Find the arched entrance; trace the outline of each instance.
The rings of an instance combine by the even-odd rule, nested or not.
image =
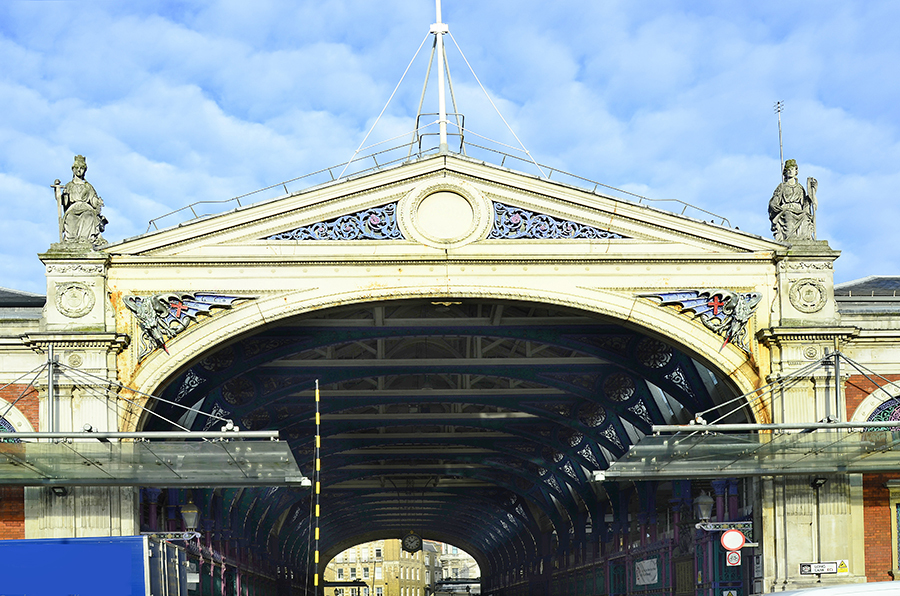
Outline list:
[[[462,546],[478,559],[488,589],[512,591],[518,586],[549,586],[561,560],[584,563],[633,542],[652,544],[659,532],[672,532],[673,524],[664,511],[685,489],[672,483],[591,483],[592,472],[605,469],[655,424],[684,423],[699,411],[727,421],[752,421],[747,408],[715,409],[740,393],[732,382],[686,349],[610,318],[569,307],[534,302],[443,297],[361,303],[310,312],[281,320],[206,351],[194,351],[186,369],[164,382],[152,416],[144,415],[142,430],[170,430],[167,419],[194,430],[214,430],[224,417],[249,430],[276,429],[288,440],[304,475],[312,477],[315,437],[315,382],[321,389],[321,545],[323,564],[346,547],[369,540],[415,535]],[[306,488],[195,490],[190,494],[214,532],[227,525],[231,537],[302,575],[310,570],[313,495]]]
[[[708,420],[747,421],[814,420],[818,405],[799,384],[775,411],[770,400],[756,400],[750,412],[742,398],[806,356],[808,336],[785,330],[799,321],[826,324],[834,314],[833,300],[824,299],[816,313],[799,313],[785,288],[826,285],[835,253],[817,245],[794,251],[757,236],[494,167],[459,155],[440,154],[129,240],[95,253],[46,255],[50,288],[104,288],[77,324],[108,330],[107,369],[126,387],[115,427],[125,431],[166,427],[141,407],[191,429],[214,429],[228,418],[243,429],[279,429],[307,476],[313,463],[314,383],[320,381],[322,400],[321,564],[345,547],[366,540],[416,534],[460,545],[478,558],[489,590],[504,594],[560,592],[589,581],[617,593],[636,585],[637,554],[668,544],[653,556],[658,568],[686,571],[642,575],[668,587],[714,567],[714,551],[690,551],[691,502],[702,490],[716,496],[718,516],[771,515],[742,501],[747,483],[667,481],[597,482],[595,476],[658,423],[683,422],[699,412]],[[174,513],[189,497],[201,508],[206,537],[220,541],[226,552],[264,568],[273,581],[303,585],[311,571],[310,498],[308,488],[221,488],[147,494],[141,515]],[[702,576],[707,592],[748,582],[723,573]],[[55,300],[48,302],[47,328],[73,329],[72,313],[54,312]],[[814,386],[818,400],[830,396],[827,383]],[[785,569],[765,560],[765,574]],[[259,561],[244,553],[266,553]]]

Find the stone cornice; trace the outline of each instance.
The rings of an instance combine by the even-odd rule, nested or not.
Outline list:
[[[801,328],[785,327],[774,327],[759,330],[756,335],[760,342],[766,344],[779,344],[783,342],[810,341],[832,341],[836,339],[846,341],[859,336],[861,330],[856,327],[805,327]]]
[[[22,335],[21,340],[24,345],[30,348],[35,352],[41,354],[45,353],[51,344],[56,348],[77,348],[81,349],[102,348],[117,354],[124,350],[130,344],[130,337],[124,334],[116,333],[36,333]]]
[[[426,256],[419,254],[374,254],[371,258],[361,259],[357,253],[354,257],[311,255],[306,257],[280,256],[254,258],[242,257],[189,256],[185,257],[146,257],[116,256],[114,264],[115,268],[181,267],[204,267],[215,266],[238,267],[306,266],[311,267],[408,265],[412,262],[419,265],[443,265],[456,262],[475,265],[504,265],[526,263],[537,265],[557,265],[561,263],[576,265],[587,264],[653,264],[670,264],[676,260],[679,264],[742,263],[754,265],[765,265],[771,262],[757,253],[661,254],[614,254],[574,252],[570,253],[535,254],[512,253],[505,255],[464,254],[456,253]],[[532,245],[539,243],[568,242],[591,243],[590,239],[574,241],[529,241],[521,243]],[[320,243],[330,242],[331,246],[349,244],[349,242],[316,241]],[[604,241],[593,242],[629,242],[629,240]],[[379,242],[375,241],[357,241],[356,248],[364,242]],[[521,241],[490,241],[512,243]]]
[[[840,256],[841,251],[831,249],[827,241],[815,241],[797,242],[785,248],[776,251],[776,260],[823,260],[834,261]]]

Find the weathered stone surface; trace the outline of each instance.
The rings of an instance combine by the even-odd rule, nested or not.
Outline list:
[[[807,180],[808,188],[804,189],[797,180],[798,168],[795,160],[790,159],[785,162],[783,173],[783,182],[777,186],[769,203],[768,211],[773,233],[776,240],[789,243],[797,241],[815,240],[815,212],[817,205],[816,195],[817,181],[811,177]]]
[[[86,248],[105,245],[107,241],[101,235],[108,221],[101,213],[103,202],[93,187],[85,178],[87,167],[84,156],[76,155],[72,167],[73,179],[61,188],[58,179],[53,186],[60,209],[60,235],[62,243],[77,243],[84,244]]]

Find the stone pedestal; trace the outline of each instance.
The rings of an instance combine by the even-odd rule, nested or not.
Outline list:
[[[49,252],[39,255],[47,268],[47,298],[41,332],[22,336],[23,343],[46,359],[53,355],[54,371],[52,381],[48,375],[36,383],[40,397],[40,431],[80,432],[88,425],[95,431],[117,431],[119,412],[124,410],[118,402],[118,392],[111,383],[116,381],[116,356],[130,343],[127,336],[115,333],[114,319],[106,295],[106,270],[110,256],[94,251],[89,245],[78,243],[54,244]],[[25,538],[132,535],[137,533],[137,491],[133,488],[70,487],[62,494],[56,494],[48,487],[25,489]]]
[[[106,297],[106,272],[110,255],[94,251],[89,245],[77,243],[60,243],[52,246],[50,251],[39,255],[46,268],[47,288],[47,300],[44,313],[44,330],[50,332],[101,332],[114,328],[114,318]]]

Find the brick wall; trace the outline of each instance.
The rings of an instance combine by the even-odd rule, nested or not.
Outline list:
[[[863,483],[865,542],[866,572],[868,581],[888,581],[895,579],[888,573],[893,567],[893,552],[894,546],[892,542],[891,517],[894,513],[890,504],[890,492],[884,485],[889,480],[900,479],[900,474],[866,474]],[[861,375],[854,375],[849,377],[845,385],[845,391],[847,410],[847,420],[851,419],[859,406],[874,390],[888,382],[872,376],[872,381]],[[900,375],[885,375],[891,381],[900,381]]]
[[[847,420],[850,420],[856,410],[865,398],[880,386],[884,385],[888,382],[876,377],[870,377],[875,381],[879,383],[877,385],[862,375],[852,375],[848,379],[845,385],[845,392],[847,412]],[[900,375],[882,375],[890,381],[900,381]]]
[[[889,480],[900,479],[900,475],[878,474],[866,474],[863,482],[866,571],[868,581],[889,581],[894,578],[889,574],[893,567],[893,546],[892,542],[891,517],[893,512],[890,506],[890,491],[883,485]]]
[[[1,487],[0,492],[0,540],[13,539],[23,539],[25,535],[24,492],[23,487]],[[37,392],[29,386],[19,384],[0,389],[0,414],[8,408],[4,405],[18,400],[15,406],[28,420],[34,429],[39,430],[39,405]]]
[[[15,539],[21,539],[25,537],[24,492],[23,487],[2,487],[0,490],[0,540]]]

